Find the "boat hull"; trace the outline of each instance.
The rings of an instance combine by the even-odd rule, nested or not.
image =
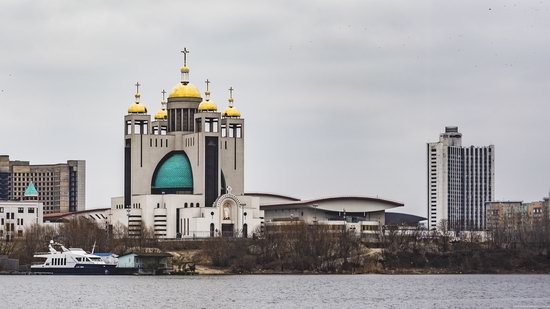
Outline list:
[[[66,267],[31,267],[31,272],[42,272],[55,274],[66,275],[106,275],[113,274],[117,265],[89,265],[77,264],[74,268]]]

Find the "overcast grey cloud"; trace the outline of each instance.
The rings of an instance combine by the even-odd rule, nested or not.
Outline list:
[[[123,116],[133,99],[135,81],[142,83],[142,100],[153,114],[160,108],[161,89],[170,90],[179,80],[180,48],[190,48],[191,82],[204,91],[203,80],[210,78],[213,101],[225,108],[228,87],[235,87],[236,105],[246,119],[246,190],[250,192],[271,192],[306,198],[339,195],[378,196],[403,202],[407,213],[425,215],[426,142],[435,141],[445,125],[459,125],[465,145],[496,145],[496,198],[535,201],[550,190],[550,35],[550,3],[541,1],[112,1],[0,1],[0,153],[35,163],[61,162],[71,158],[87,160],[87,207],[109,207],[110,197],[123,194]]]

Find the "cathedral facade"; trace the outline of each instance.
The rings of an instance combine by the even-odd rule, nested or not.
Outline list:
[[[124,196],[111,198],[111,223],[128,226],[129,235],[138,236],[146,229],[153,231],[155,236],[161,238],[186,238],[224,236],[251,237],[263,223],[263,213],[260,209],[258,197],[244,196],[244,151],[245,123],[239,110],[234,106],[233,89],[230,88],[228,107],[221,113],[210,98],[209,83],[207,79],[204,99],[198,88],[189,82],[189,69],[186,59],[187,51],[183,50],[184,64],[181,68],[181,80],[170,92],[167,101],[163,97],[160,110],[151,118],[147,108],[140,100],[139,83],[136,84],[135,102],[128,107],[128,113],[124,117]]]

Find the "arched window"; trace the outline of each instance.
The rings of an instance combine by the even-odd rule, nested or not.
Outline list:
[[[157,166],[153,175],[151,187],[152,187],[152,193],[155,194],[170,193],[174,194],[183,193],[193,193],[193,177],[191,165],[188,156],[182,151],[178,151],[176,152],[171,152],[164,157]]]

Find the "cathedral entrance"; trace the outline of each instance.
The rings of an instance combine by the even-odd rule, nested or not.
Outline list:
[[[234,224],[232,223],[223,223],[222,226],[222,236],[225,237],[233,237],[234,235]]]

